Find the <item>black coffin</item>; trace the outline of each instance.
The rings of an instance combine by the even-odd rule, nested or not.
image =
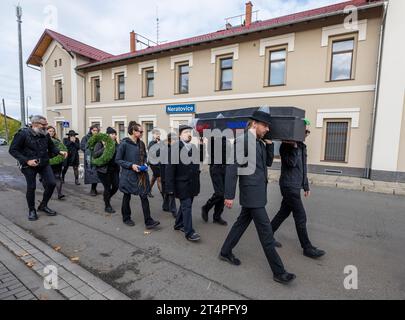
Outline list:
[[[304,141],[305,137],[305,128],[306,128],[304,120],[305,114],[304,110],[294,107],[270,107],[271,123],[271,127],[270,132],[267,138],[274,140]],[[204,129],[218,129],[222,130],[229,129],[235,130],[240,129],[245,129],[250,116],[260,108],[256,107],[257,108],[251,108],[237,109],[226,111],[197,114],[195,129],[202,135]]]

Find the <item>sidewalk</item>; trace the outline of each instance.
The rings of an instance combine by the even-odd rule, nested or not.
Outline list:
[[[405,183],[398,183],[378,181],[374,181],[366,179],[352,177],[314,174],[308,173],[308,177],[310,184],[315,186],[337,188],[342,189],[376,193],[395,195],[405,196]],[[280,170],[269,170],[269,178],[271,182],[278,183],[280,175]]]
[[[85,300],[129,300],[129,298],[108,284],[107,284],[64,256],[29,234],[11,222],[0,214],[0,300],[5,299],[10,299],[14,300],[19,299],[40,299],[44,300],[51,299]],[[58,288],[55,290],[45,290],[43,284],[45,266],[53,266],[57,268],[58,274]]]

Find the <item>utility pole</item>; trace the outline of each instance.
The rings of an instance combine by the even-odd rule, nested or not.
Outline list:
[[[31,96],[27,96],[26,99],[26,123],[28,126],[29,122],[29,101],[33,100],[32,99]]]
[[[3,109],[3,113],[5,125],[5,135],[7,136],[5,136],[7,143],[11,143],[9,141],[9,134],[7,124],[7,117],[5,104],[5,100],[3,99],[2,98]]]
[[[18,25],[18,29],[19,51],[19,67],[20,73],[19,78],[20,76],[20,94],[21,122],[21,127],[24,128],[26,119],[25,114],[25,101],[24,84],[23,63],[22,42],[22,34],[21,29],[22,19],[21,21],[22,15],[22,8],[19,4],[16,8],[16,13]]]

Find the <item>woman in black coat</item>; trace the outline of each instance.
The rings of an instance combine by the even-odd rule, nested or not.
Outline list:
[[[80,161],[79,157],[80,143],[79,139],[77,138],[78,134],[74,130],[70,130],[66,138],[63,139],[63,144],[67,147],[68,151],[68,158],[64,161],[63,165],[62,178],[62,182],[64,182],[66,174],[69,168],[69,167],[73,167],[74,174],[75,178],[75,184],[80,186],[79,179],[79,167]]]
[[[86,136],[82,138],[80,147],[84,154],[84,170],[85,168],[84,180],[85,184],[91,184],[91,189],[90,196],[97,196],[97,184],[101,182],[98,177],[96,167],[91,164],[91,152],[88,146],[88,140],[94,135],[99,133],[100,129],[98,125],[91,125],[89,132]]]
[[[128,128],[129,137],[122,140],[116,155],[116,163],[122,168],[120,176],[119,188],[124,194],[122,204],[122,208],[123,222],[130,227],[135,225],[131,218],[131,210],[130,205],[131,195],[138,195],[141,199],[145,224],[147,229],[151,229],[159,225],[161,223],[155,220],[151,217],[148,196],[150,189],[149,177],[147,171],[141,171],[143,166],[147,163],[147,158],[146,147],[144,143],[141,139],[143,131],[138,123],[131,121]]]
[[[119,186],[119,177],[120,167],[115,161],[118,146],[117,139],[117,133],[115,129],[108,127],[106,133],[112,138],[116,145],[114,156],[112,158],[108,163],[102,166],[97,166],[96,170],[97,170],[98,177],[103,185],[104,191],[105,212],[112,214],[116,212],[111,205],[111,198],[115,195],[118,190]],[[97,158],[101,157],[103,153],[105,148],[103,142],[99,142],[94,146],[93,158]]]

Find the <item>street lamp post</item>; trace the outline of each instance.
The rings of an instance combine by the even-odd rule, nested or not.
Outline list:
[[[22,7],[18,5],[16,8],[16,13],[18,25],[18,31],[19,53],[19,67],[20,75],[19,73],[20,83],[20,101],[21,107],[20,105],[21,115],[21,127],[24,128],[25,126],[25,102],[24,83],[23,66],[22,45],[22,36],[21,29],[22,19],[21,21],[22,15]]]
[[[26,99],[26,117],[27,121],[26,119],[27,126],[29,123],[29,102],[27,102],[32,100],[31,96],[27,96]]]

